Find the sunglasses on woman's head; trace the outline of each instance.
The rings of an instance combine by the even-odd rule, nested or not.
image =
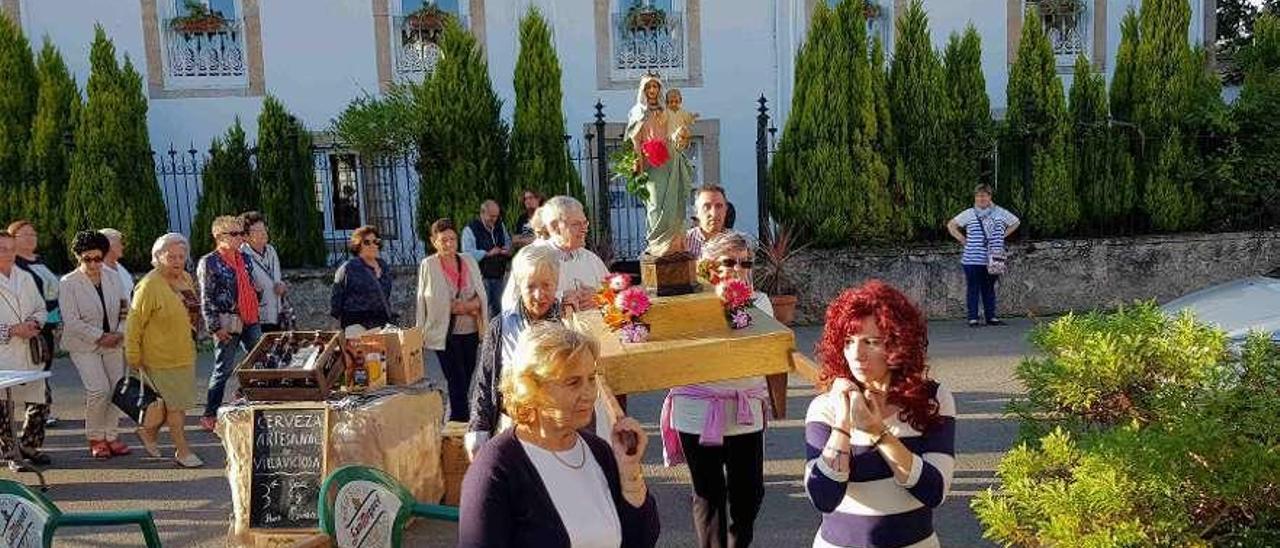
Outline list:
[[[719,261],[722,267],[733,269],[731,268],[740,267],[744,269],[750,269],[754,266],[754,261],[750,259],[739,260],[731,258],[724,258]]]

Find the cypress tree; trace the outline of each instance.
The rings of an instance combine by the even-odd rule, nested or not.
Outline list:
[[[316,200],[313,162],[311,149],[312,139],[302,122],[289,112],[279,100],[268,95],[258,118],[258,152],[257,175],[261,197],[262,212],[272,227],[272,241],[284,267],[318,266],[325,263],[326,251],[323,235],[323,217]],[[209,232],[209,226],[193,228]]]
[[[953,144],[949,183],[942,202],[943,213],[958,211],[967,205],[973,188],[984,180],[983,165],[993,152],[993,130],[985,80],[982,70],[981,36],[971,23],[962,35],[954,33],[950,36],[944,54],[945,86],[950,108],[948,119]]]
[[[70,152],[65,141],[67,135],[74,130],[81,106],[81,99],[78,89],[61,56],[47,36],[37,62],[39,85],[36,116],[32,128],[32,140],[29,158],[35,184],[26,199],[29,209],[23,216],[39,220],[42,231],[40,254],[55,271],[64,271],[70,268],[69,254],[63,237],[65,233],[63,203],[71,172]]]
[[[19,26],[8,17],[0,16],[0,219],[5,224],[28,213],[22,205],[27,194],[29,166],[27,160],[31,139],[32,123],[36,112],[38,85],[31,47]],[[37,219],[33,219],[41,228],[46,229]]]
[[[551,29],[539,10],[533,6],[521,20],[519,32],[520,48],[514,75],[515,103],[511,139],[511,164],[512,194],[504,209],[512,222],[521,210],[522,189],[534,189],[546,196],[568,194],[583,202],[585,193],[579,176],[571,161],[565,136],[565,120],[562,110],[561,69],[552,41]]]
[[[1056,61],[1036,7],[1029,7],[1026,14],[1016,62],[1011,69],[1008,87],[1008,129],[1010,138],[1018,142],[1021,153],[1010,160],[1019,166],[1016,172],[1018,191],[1024,198],[1025,212],[1032,230],[1041,235],[1063,235],[1074,227],[1080,215],[1079,200],[1066,168],[1067,116],[1063,87],[1056,73]]]
[[[123,231],[136,242],[150,242],[169,231],[167,210],[155,172],[155,165],[150,143],[147,119],[148,102],[144,90],[143,80],[126,54],[118,85],[124,109],[124,126],[119,147],[116,151],[118,165],[116,172],[122,196],[128,196],[126,220]],[[150,250],[144,244],[126,247],[126,262],[135,266],[150,264]]]
[[[260,200],[245,134],[238,117],[223,137],[215,137],[211,145],[209,158],[203,170],[201,194],[197,205],[191,237],[192,249],[202,253],[214,248],[211,231],[213,218],[223,215],[235,215],[260,207]]]
[[[1245,76],[1240,95],[1234,105],[1232,115],[1238,127],[1241,155],[1238,177],[1241,187],[1228,197],[1240,203],[1245,223],[1254,226],[1274,226],[1280,222],[1280,14],[1265,13],[1256,20],[1252,42],[1242,48],[1239,58]]]
[[[1138,16],[1131,7],[1126,13],[1121,23],[1121,39],[1117,52],[1110,90],[1110,114],[1113,119],[1134,123],[1135,75],[1140,36],[1138,26]]]
[[[1117,222],[1132,209],[1136,193],[1132,186],[1132,164],[1129,160],[1124,141],[1115,139],[1117,134],[1109,127],[1107,99],[1104,74],[1094,73],[1087,57],[1079,55],[1075,64],[1073,81],[1070,91],[1069,109],[1071,124],[1071,176],[1081,196],[1082,216],[1092,227],[1099,228]]]
[[[421,176],[417,225],[420,237],[429,242],[429,225],[438,218],[450,218],[461,226],[476,216],[481,202],[486,199],[501,201],[510,194],[507,165],[508,127],[500,116],[501,102],[492,88],[485,58],[475,38],[452,18],[448,18],[441,42],[443,55],[432,76],[414,91],[416,104],[425,117],[426,133],[419,143],[419,158],[417,168]]]
[[[955,212],[943,208],[954,201],[946,196],[956,185],[951,183],[957,175],[949,164],[954,146],[947,122],[951,108],[949,95],[945,87],[942,60],[932,47],[927,15],[920,0],[914,0],[906,12],[896,20],[898,38],[888,77],[890,116],[893,121],[896,148],[894,176],[898,185],[907,188],[911,200],[906,203],[908,213],[918,232],[928,235],[939,235],[944,218]]]

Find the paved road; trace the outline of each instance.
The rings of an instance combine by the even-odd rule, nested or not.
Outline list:
[[[56,466],[46,475],[53,487],[49,494],[65,511],[149,508],[156,513],[158,526],[166,546],[199,547],[223,546],[231,509],[221,447],[216,437],[197,429],[193,412],[188,429],[191,440],[209,465],[197,470],[176,469],[168,460],[143,457],[139,448],[133,455],[100,463],[90,457],[82,435],[82,394],[79,379],[69,361],[55,363],[55,412],[64,422],[50,431],[46,446]],[[968,505],[973,495],[993,484],[995,464],[1014,439],[1017,424],[1000,416],[1007,399],[1021,389],[1012,377],[1013,366],[1028,350],[1024,337],[1031,324],[1028,320],[1012,320],[1009,327],[972,329],[959,322],[931,322],[931,372],[956,394],[958,409],[957,471],[951,496],[937,512],[936,525],[944,546],[985,546],[980,527]],[[756,528],[758,545],[779,547],[808,546],[820,519],[805,497],[802,484],[803,417],[813,389],[793,378],[786,420],[772,422],[766,440],[766,497]],[[692,546],[688,475],[685,467],[663,468],[656,433],[660,394],[647,394],[631,398],[630,411],[654,433],[646,458],[648,483],[660,503],[663,532],[661,546]],[[58,547],[140,546],[141,536],[126,528],[73,531],[59,537]],[[410,530],[408,546],[452,546],[456,535],[452,525],[423,523]],[[802,349],[810,352],[819,333],[818,328],[801,328],[796,332]],[[209,355],[201,359],[201,385],[209,365]],[[126,437],[136,447],[136,438]]]

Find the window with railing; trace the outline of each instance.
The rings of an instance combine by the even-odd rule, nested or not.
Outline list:
[[[1028,4],[1035,5],[1042,20],[1053,51],[1057,59],[1057,66],[1073,66],[1077,55],[1082,54],[1089,55],[1090,35],[1091,22],[1085,0],[1029,0]]]
[[[397,79],[419,79],[432,73],[442,56],[440,41],[447,18],[457,19],[464,28],[468,28],[468,19],[465,7],[466,2],[458,0],[389,0],[391,9],[392,59]]]
[[[611,16],[612,51],[611,60],[611,77],[616,80],[628,80],[637,78],[648,72],[657,72],[670,79],[683,79],[689,76],[687,39],[688,29],[682,0],[619,0],[617,9]]]
[[[168,89],[241,88],[248,85],[248,69],[241,0],[172,0],[160,4],[160,23],[164,68],[164,85]]]

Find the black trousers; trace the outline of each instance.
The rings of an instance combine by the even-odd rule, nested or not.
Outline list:
[[[763,431],[726,437],[722,446],[710,447],[699,445],[699,435],[680,433],[682,448],[690,471],[693,487],[692,505],[693,523],[698,546],[703,548],[746,547],[752,543],[754,523],[764,497],[763,472]]]
[[[476,368],[479,333],[457,335],[451,334],[447,337],[445,349],[436,353],[441,365],[443,373],[447,382],[449,398],[449,422],[469,422],[469,391],[472,377]]]
[[[30,456],[38,453],[44,442],[46,433],[46,421],[49,415],[50,406],[46,404],[25,403],[25,417],[20,436],[17,443],[23,454]],[[9,402],[0,401],[0,449],[4,456],[10,455],[15,441]],[[22,406],[22,402],[13,402],[15,413]]]

